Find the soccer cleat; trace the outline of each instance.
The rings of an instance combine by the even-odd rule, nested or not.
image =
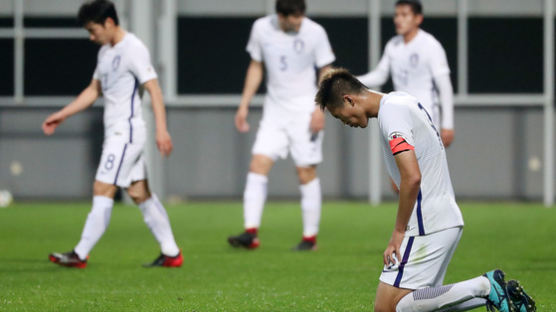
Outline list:
[[[173,257],[167,256],[161,253],[152,263],[144,265],[144,267],[181,267],[181,266],[183,262],[183,258],[181,250],[180,251],[178,255]]]
[[[293,251],[313,251],[317,249],[316,240],[316,236],[313,236],[309,237],[303,237],[302,241],[299,244],[292,248]]]
[[[88,256],[86,260],[81,260],[76,253],[72,250],[71,252],[61,253],[53,253],[49,255],[49,260],[52,262],[62,266],[79,268],[81,269],[86,268],[87,264],[87,262]]]
[[[228,243],[232,246],[237,248],[239,247],[243,247],[249,249],[255,249],[260,246],[260,242],[257,236],[256,231],[257,230],[246,230],[246,231],[236,236],[232,236],[228,237]]]
[[[516,312],[512,304],[508,295],[507,287],[506,283],[504,279],[505,275],[503,271],[497,269],[486,273],[484,275],[489,281],[491,286],[489,295],[487,297],[487,310],[492,311],[496,311],[492,308],[494,307],[501,312]]]
[[[507,288],[510,299],[514,306],[517,312],[532,312],[536,311],[535,301],[525,292],[523,288],[518,281],[514,280],[510,280],[507,284]]]

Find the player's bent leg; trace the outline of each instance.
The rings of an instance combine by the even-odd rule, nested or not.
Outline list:
[[[377,289],[374,306],[374,312],[397,312],[396,307],[399,301],[408,294],[413,291],[409,289],[398,288],[380,281]]]
[[[274,160],[270,157],[260,154],[254,154],[250,164],[250,170],[248,174],[243,197],[244,219],[244,225],[245,231],[238,235],[228,237],[228,243],[234,247],[243,247],[249,249],[256,249],[260,244],[257,234],[260,225],[267,194],[267,176],[274,164]]]
[[[484,298],[489,294],[490,288],[489,280],[485,276],[480,276],[473,279],[453,284],[435,287],[430,287],[418,289],[409,294],[405,295],[398,303],[396,307],[396,311],[401,312],[419,312],[438,311],[450,307],[450,309],[441,311],[465,311],[470,309],[469,305],[461,304],[466,302],[475,298]],[[484,305],[484,301],[479,301],[479,306]]]
[[[303,167],[297,167],[297,172],[300,183],[301,202],[303,225],[303,234],[302,241],[293,249],[298,251],[313,250],[317,249],[316,240],[319,228],[321,212],[322,199],[320,181],[317,175],[316,165],[311,166]]]
[[[155,194],[151,194],[146,180],[140,180],[132,183],[127,191],[130,196],[139,207],[143,215],[145,222],[160,245],[161,251],[161,255],[153,262],[148,266],[180,267],[183,262],[183,257],[179,248],[176,243],[173,235],[169,218],[165,209]]]
[[[94,193],[92,208],[88,216],[79,242],[72,252],[60,253],[52,253],[49,257],[50,261],[64,266],[82,268],[86,267],[89,253],[104,233],[109,224],[113,203],[113,198],[117,190],[116,186],[95,180],[93,188],[93,195]]]

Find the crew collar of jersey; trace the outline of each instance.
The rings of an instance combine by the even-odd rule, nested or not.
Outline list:
[[[121,40],[114,45],[112,45],[109,43],[107,44],[109,48],[112,48],[113,49],[117,47],[123,43],[129,36],[129,32],[125,31],[124,35]]]
[[[423,30],[420,28],[419,28],[416,35],[413,39],[406,43],[403,38],[403,36],[401,36],[402,43],[406,46],[409,46],[413,44],[418,41],[423,34]]]

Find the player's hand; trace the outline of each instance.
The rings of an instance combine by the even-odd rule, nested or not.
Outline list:
[[[449,147],[452,143],[454,139],[454,130],[452,129],[441,129],[441,138],[443,143],[445,147]]]
[[[391,188],[394,193],[399,195],[400,191],[398,187],[395,183],[394,180],[390,179],[391,187]]]
[[[311,133],[317,133],[324,129],[325,123],[325,115],[323,111],[319,108],[316,108],[312,114],[312,116],[310,124],[310,129]]]
[[[240,106],[237,111],[235,117],[235,125],[237,130],[242,133],[245,133],[249,131],[250,127],[247,121],[248,109],[247,107],[241,106]]]
[[[163,130],[165,131],[157,131],[156,136],[156,141],[157,147],[160,152],[162,156],[169,156],[171,153],[173,149],[173,145],[171,137],[167,130]]]
[[[53,134],[54,133],[56,128],[64,121],[66,117],[60,112],[57,112],[52,114],[46,118],[42,125],[42,129],[45,135],[49,136]]]
[[[400,247],[404,237],[405,233],[394,230],[390,241],[383,255],[383,260],[385,265],[396,264],[402,259],[401,256]],[[395,254],[396,259],[392,258]]]

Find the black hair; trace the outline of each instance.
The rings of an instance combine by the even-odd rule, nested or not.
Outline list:
[[[119,21],[115,6],[113,2],[106,0],[93,0],[82,4],[79,10],[77,19],[80,24],[84,26],[90,22],[104,25],[107,18],[110,18],[114,21],[115,25],[119,25]]]
[[[418,15],[422,15],[423,13],[423,8],[422,4],[420,0],[398,0],[395,5],[395,6],[404,5],[409,5],[414,14]]]
[[[342,68],[337,68],[329,71],[325,74],[320,83],[318,92],[315,101],[323,110],[327,107],[339,107],[343,106],[343,96],[346,94],[360,94],[367,89],[360,81],[347,70]]]
[[[294,15],[304,15],[306,10],[306,5],[305,0],[277,0],[275,8],[277,13],[278,13],[285,16]]]

